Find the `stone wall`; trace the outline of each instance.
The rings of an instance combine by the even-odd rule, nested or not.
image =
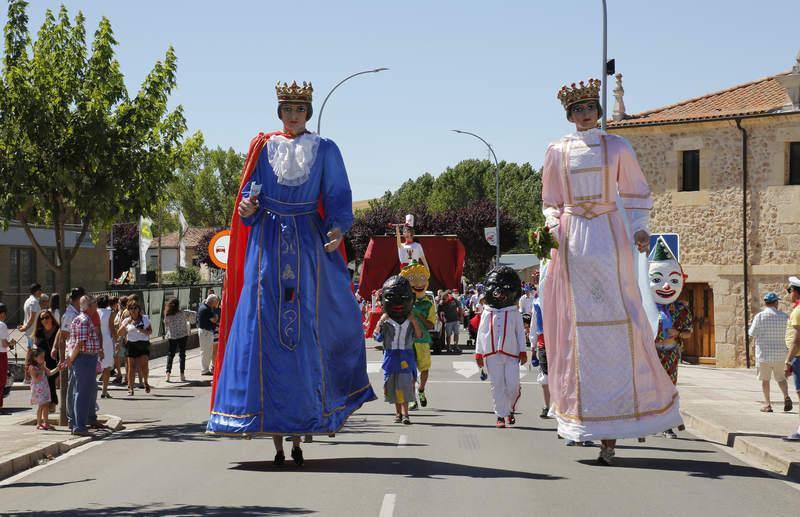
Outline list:
[[[712,122],[609,129],[630,140],[653,190],[655,204],[651,221],[651,232],[680,234],[682,262],[689,282],[709,283],[714,293],[716,352],[717,366],[745,366],[745,334],[742,215],[742,134],[733,121]],[[763,294],[772,289],[785,298],[786,277],[800,273],[800,186],[786,186],[788,142],[800,141],[800,114],[743,120],[742,125],[748,134],[748,261],[750,265],[749,299],[750,317],[761,309]],[[700,149],[700,192],[679,192],[682,150]]]

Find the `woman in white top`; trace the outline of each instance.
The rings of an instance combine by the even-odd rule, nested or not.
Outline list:
[[[141,308],[136,300],[129,300],[127,307],[130,316],[124,318],[117,330],[118,334],[127,336],[127,358],[128,392],[131,397],[134,393],[135,373],[138,369],[144,383],[146,393],[150,393],[151,389],[148,382],[149,371],[150,337],[152,330],[148,316],[142,314]]]
[[[421,262],[430,272],[430,268],[425,257],[423,249],[421,244],[415,240],[413,227],[405,225],[401,240],[400,225],[396,225],[396,239],[400,264],[401,269],[413,261]]]
[[[181,382],[185,382],[186,348],[189,332],[189,325],[196,320],[196,312],[189,310],[180,310],[179,299],[172,297],[166,303],[164,309],[164,322],[166,330],[166,336],[169,342],[169,352],[167,360],[166,373],[166,382],[171,382],[171,375],[174,357],[179,352],[179,356],[180,378]]]
[[[108,295],[102,295],[97,298],[98,314],[100,318],[101,326],[102,345],[104,357],[101,362],[102,370],[102,387],[101,398],[111,398],[108,390],[108,386],[111,370],[114,366],[114,362],[115,336],[116,332],[113,326],[113,312],[110,306]]]

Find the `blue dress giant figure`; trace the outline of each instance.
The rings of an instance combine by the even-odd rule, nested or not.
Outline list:
[[[328,434],[338,431],[352,413],[364,403],[376,399],[368,379],[360,310],[352,293],[349,274],[342,256],[337,249],[353,221],[351,190],[341,154],[335,143],[306,131],[305,125],[311,114],[311,84],[278,85],[278,114],[284,124],[284,132],[260,136],[261,142],[250,149],[258,158],[248,178],[247,164],[232,228],[232,254],[236,249],[237,214],[246,228],[241,233],[247,236],[241,275],[241,293],[233,314],[207,428],[209,434],[246,436],[262,434],[274,436],[277,454],[274,461],[280,465],[284,459],[281,436],[294,436],[293,459],[300,465],[303,461],[299,445],[299,435]],[[230,276],[237,264],[230,264],[226,290],[238,288]],[[317,209],[321,202],[325,216]]]

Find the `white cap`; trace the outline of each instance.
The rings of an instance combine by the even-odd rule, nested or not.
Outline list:
[[[414,226],[414,216],[411,214],[407,214],[405,217],[405,225],[410,227],[413,228]]]
[[[793,276],[788,278],[790,285],[800,288],[800,278],[796,277],[797,276]]]

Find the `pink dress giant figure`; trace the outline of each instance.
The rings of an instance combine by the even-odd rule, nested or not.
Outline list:
[[[559,435],[578,442],[600,439],[609,442],[612,457],[614,439],[647,436],[681,424],[678,393],[662,367],[653,345],[654,334],[646,315],[634,270],[634,235],[641,231],[648,233],[649,212],[653,205],[650,189],[629,143],[623,138],[594,128],[569,134],[547,148],[543,176],[543,209],[548,225],[557,237],[560,247],[553,250],[544,289],[544,333],[548,348],[549,384],[552,396],[550,415],[557,418]],[[568,104],[562,95],[578,102],[595,99],[599,81],[591,80],[589,86],[563,90],[558,94],[569,113],[575,102]],[[602,115],[599,105],[590,107]],[[618,210],[618,196],[624,211]]]

